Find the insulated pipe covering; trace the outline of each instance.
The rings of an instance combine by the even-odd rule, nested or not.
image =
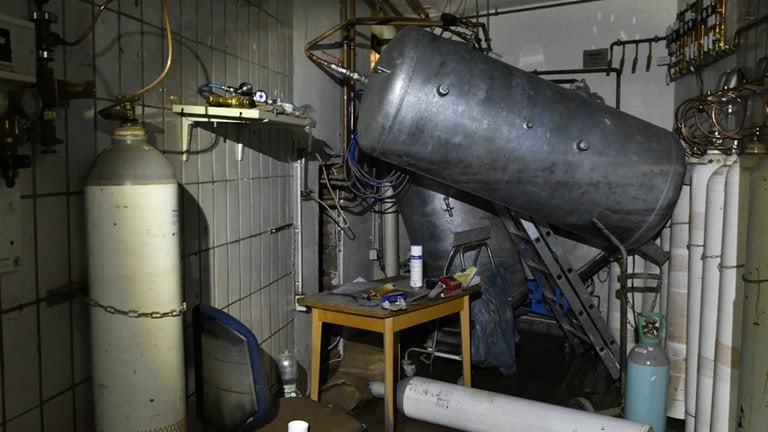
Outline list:
[[[418,28],[405,28],[388,44],[368,80],[359,112],[358,128],[361,146],[369,153],[399,166],[508,207],[522,214],[537,218],[601,245],[609,244],[606,236],[591,222],[595,217],[628,248],[640,246],[655,236],[669,217],[680,190],[685,170],[683,149],[673,133],[482,54],[461,43],[450,41]]]

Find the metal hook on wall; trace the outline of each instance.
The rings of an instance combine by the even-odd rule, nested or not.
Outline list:
[[[638,57],[639,45],[638,43],[635,43],[635,54],[632,63],[631,72],[632,74],[636,73],[638,61]]]

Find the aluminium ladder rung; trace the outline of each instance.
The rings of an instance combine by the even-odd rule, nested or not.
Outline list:
[[[539,225],[516,216],[509,209],[496,205],[497,212],[502,222],[520,251],[531,271],[540,273],[537,282],[545,281],[551,288],[558,286],[568,301],[573,315],[611,375],[615,380],[621,375],[620,364],[618,360],[618,344],[587,291],[577,273],[575,273],[565,253],[559,247],[550,229],[543,224]],[[560,314],[556,317],[569,341],[573,343],[564,314]],[[533,259],[537,254],[539,259]]]
[[[611,333],[609,328],[565,254],[559,247],[552,231],[545,224],[536,224],[528,220],[516,218],[530,239],[533,246],[549,271],[553,283],[560,287],[578,321],[611,375],[615,379],[620,376],[620,368],[618,358],[619,345]]]

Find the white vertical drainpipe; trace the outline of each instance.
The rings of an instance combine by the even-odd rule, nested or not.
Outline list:
[[[688,250],[690,195],[690,186],[684,185],[672,214],[670,224],[670,255],[668,269],[667,322],[666,349],[670,358],[670,381],[668,393],[667,415],[682,420],[685,416],[686,329],[687,317],[688,256]]]
[[[726,178],[726,185],[722,239],[722,255],[720,268],[717,329],[716,334],[715,369],[711,421],[711,430],[734,432],[737,416],[737,396],[739,376],[739,365],[744,287],[742,276],[746,252],[750,175],[751,171],[765,152],[765,147],[750,148],[730,166]]]
[[[294,238],[295,242],[294,261],[294,297],[303,295],[303,244],[302,221],[303,214],[302,207],[302,191],[304,179],[304,173],[305,159],[301,159],[293,164],[294,174]]]
[[[399,214],[395,198],[394,192],[391,185],[387,183],[384,187],[383,195],[386,197],[382,202],[383,215],[381,215],[383,223],[383,244],[384,266],[385,273],[387,277],[396,276],[399,274]]]
[[[699,332],[701,305],[703,263],[701,259],[703,249],[706,212],[706,199],[707,183],[710,176],[715,170],[723,164],[725,157],[719,152],[708,150],[704,156],[690,162],[692,166],[691,179],[691,201],[690,210],[688,272],[688,289],[686,351],[685,406],[686,415],[685,428],[686,432],[691,432],[695,431],[696,411],[697,377],[699,346]]]
[[[697,373],[696,413],[695,430],[699,432],[709,432],[710,428],[714,372],[715,344],[718,315],[717,317],[719,290],[719,267],[721,259],[726,176],[729,168],[737,156],[728,156],[722,165],[711,174],[707,183],[705,211],[706,215],[704,234],[704,244],[701,257],[702,263],[702,279],[699,334],[699,349]]]

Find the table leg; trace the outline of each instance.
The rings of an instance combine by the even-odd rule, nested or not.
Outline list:
[[[321,311],[315,310],[312,314],[312,334],[311,339],[312,343],[311,352],[311,358],[310,373],[311,377],[310,384],[310,398],[315,401],[319,401],[320,375],[321,347],[322,343],[322,321],[320,317]]]
[[[463,308],[460,313],[462,350],[462,357],[463,371],[464,385],[471,388],[471,371],[472,361],[471,357],[470,322],[470,303],[469,296],[465,296],[463,299]]]
[[[385,406],[384,410],[385,422],[385,432],[393,432],[395,423],[395,378],[397,375],[397,369],[399,369],[399,361],[395,358],[396,354],[399,349],[399,334],[395,334],[393,327],[394,321],[391,319],[385,319],[383,336],[384,342],[385,372]]]

